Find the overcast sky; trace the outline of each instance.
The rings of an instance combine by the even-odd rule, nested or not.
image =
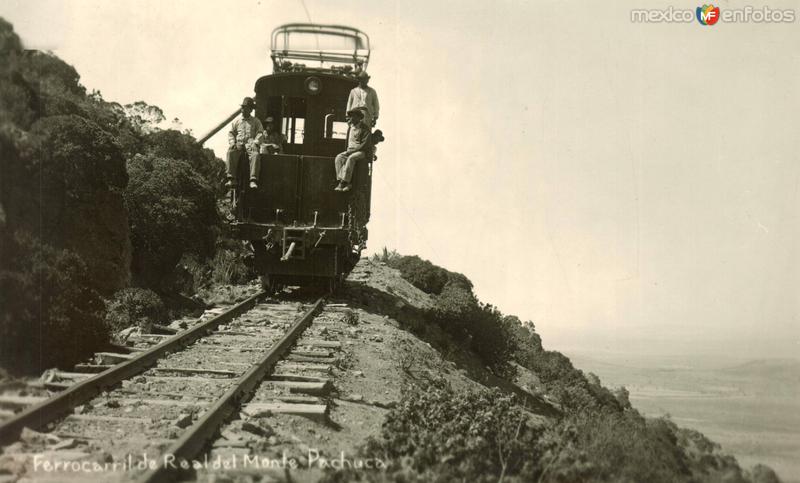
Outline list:
[[[480,299],[535,323],[548,348],[667,353],[740,354],[745,357],[787,356],[800,352],[800,135],[800,20],[790,24],[632,24],[630,8],[643,8],[640,2],[544,2],[403,0],[399,1],[305,0],[312,21],[356,26],[371,35],[373,51],[369,70],[381,100],[381,127],[386,135],[375,170],[369,252],[386,247],[425,258],[470,277]],[[87,89],[99,89],[106,99],[126,103],[142,100],[159,106],[199,136],[233,111],[258,77],[272,72],[268,56],[269,32],[282,23],[308,20],[301,1],[0,1],[0,15],[11,21],[29,48],[50,49],[77,68]],[[698,3],[652,2],[648,8],[695,8]],[[219,135],[208,143],[222,158],[226,141]],[[800,10],[800,2],[770,2],[769,7]],[[747,2],[725,2],[721,9],[742,8]]]

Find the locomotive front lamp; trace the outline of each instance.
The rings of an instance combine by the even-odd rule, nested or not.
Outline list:
[[[316,95],[320,93],[322,86],[321,80],[317,76],[312,76],[305,79],[304,85],[305,89],[308,93],[312,95]]]

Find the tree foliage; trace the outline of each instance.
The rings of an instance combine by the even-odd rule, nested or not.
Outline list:
[[[148,155],[136,155],[128,163],[129,183],[125,196],[130,218],[133,253],[132,270],[138,281],[149,287],[164,288],[183,254],[190,253],[204,258],[213,254],[215,233],[218,218],[213,191],[206,181],[184,161]]]
[[[79,361],[88,353],[101,349],[109,335],[102,318],[104,307],[101,297],[92,287],[90,274],[81,258],[69,250],[51,248],[26,232],[18,232],[14,237],[6,232],[2,234],[0,277],[0,361],[5,368],[15,372],[39,371],[52,366],[66,367]]]
[[[37,277],[47,280],[42,293],[19,298],[13,325],[4,332],[3,343],[16,348],[33,347],[27,332],[43,327],[59,335],[76,320],[84,303],[88,328],[104,314],[94,317],[93,292],[108,297],[131,282],[131,266],[136,272],[138,283],[157,290],[169,290],[176,262],[186,253],[204,260],[213,255],[214,239],[218,230],[213,185],[221,163],[210,150],[203,150],[189,135],[175,131],[161,131],[156,125],[164,117],[158,107],[139,102],[126,106],[104,100],[97,90],[87,94],[75,69],[51,53],[25,50],[10,24],[0,18],[0,233],[0,270],[3,274],[4,292],[17,294],[38,289],[27,270],[36,270]],[[86,343],[58,346],[44,342],[41,362],[26,356],[14,367],[36,371],[44,364],[61,364],[76,358],[75,348],[86,351],[108,334],[106,330],[96,330],[96,337],[83,337]],[[8,252],[38,253],[35,267],[18,264]],[[25,303],[31,303],[38,296],[39,310],[23,310]],[[24,243],[12,243],[14,233],[27,233]],[[64,286],[58,297],[48,295],[47,289]],[[133,311],[137,310],[137,297],[126,297]],[[75,334],[84,334],[83,328],[75,328]]]
[[[156,130],[145,135],[143,139],[149,153],[156,156],[185,161],[191,166],[194,171],[201,175],[219,197],[225,194],[222,182],[225,170],[224,163],[215,156],[212,150],[203,147],[191,136],[185,133],[170,129],[171,130]]]

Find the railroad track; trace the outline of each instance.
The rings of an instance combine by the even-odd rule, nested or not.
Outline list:
[[[266,300],[261,292],[219,314],[171,336],[163,334],[142,334],[131,354],[107,356],[111,363],[117,357],[116,364],[87,364],[79,370],[103,370],[96,374],[62,373],[57,377],[78,379],[54,396],[35,403],[0,424],[0,445],[6,446],[3,457],[12,459],[25,470],[24,476],[35,481],[62,481],[65,476],[81,476],[81,480],[157,482],[186,477],[187,468],[194,479],[215,479],[208,469],[194,466],[198,459],[251,446],[254,438],[267,438],[266,430],[258,424],[260,416],[276,414],[292,414],[327,423],[330,375],[340,347],[333,325],[343,320],[341,303],[324,309],[325,296],[314,301]],[[53,466],[62,461],[61,471],[49,471],[46,464]]]

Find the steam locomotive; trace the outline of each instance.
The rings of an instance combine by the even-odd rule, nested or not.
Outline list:
[[[256,117],[263,122],[270,116],[288,141],[282,154],[260,154],[261,166],[257,189],[243,183],[232,192],[234,220],[228,223],[232,236],[250,242],[255,256],[255,266],[267,291],[274,292],[286,285],[322,284],[333,291],[352,269],[366,246],[370,208],[373,157],[355,165],[350,192],[335,191],[336,179],[333,157],[346,150],[348,128],[345,109],[350,90],[357,85],[356,76],[367,68],[370,52],[368,36],[359,30],[345,26],[310,24],[286,24],[275,29],[271,36],[271,56],[274,73],[259,78],[255,83]],[[244,172],[237,178],[247,180],[249,176]]]

